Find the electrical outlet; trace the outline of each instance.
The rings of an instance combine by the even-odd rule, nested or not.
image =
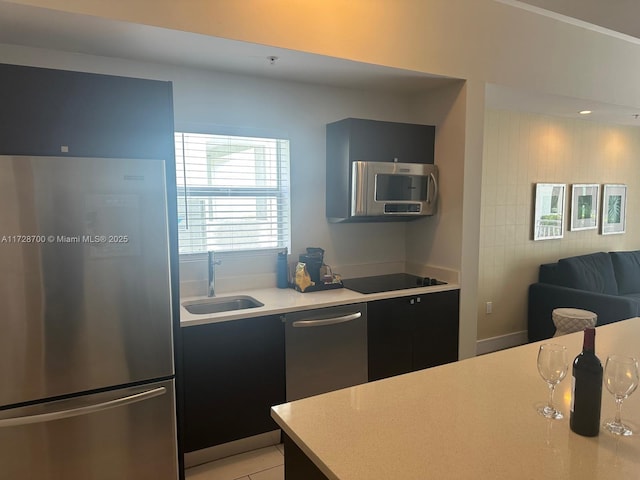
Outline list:
[[[490,301],[488,302],[486,302],[486,314],[491,314],[492,312],[492,302]]]

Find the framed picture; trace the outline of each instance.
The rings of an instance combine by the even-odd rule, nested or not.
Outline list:
[[[597,229],[598,225],[599,184],[575,184],[572,185],[571,218],[570,230],[573,231],[593,229]]]
[[[625,233],[626,223],[626,185],[620,184],[605,184],[603,192],[601,232],[603,235],[612,234],[618,234]]]
[[[533,240],[542,240],[562,238],[564,229],[564,216],[565,194],[566,184],[538,183],[535,187],[535,203],[533,229]]]

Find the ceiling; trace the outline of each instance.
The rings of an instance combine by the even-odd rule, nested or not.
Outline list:
[[[637,39],[640,39],[640,1],[636,0],[516,0],[512,3],[527,4],[563,16],[571,18]]]
[[[144,25],[110,20],[0,1],[0,43],[48,49],[221,71],[283,80],[351,88],[386,91],[407,94],[422,92],[456,80],[424,73],[356,62],[319,55]],[[487,90],[487,105],[491,107],[578,118],[578,111],[588,109],[594,111],[589,120],[628,125],[640,125],[634,115],[638,113],[634,108],[588,102],[578,99],[490,85]],[[529,4],[562,3],[562,0],[526,0]],[[497,0],[505,3],[522,5],[519,0]],[[579,2],[603,2],[603,0],[575,0]],[[626,0],[606,0],[622,3]]]
[[[486,90],[485,103],[489,108],[518,111],[600,122],[600,123],[624,125],[640,127],[640,109],[626,106],[616,105],[570,97],[554,95],[515,88],[488,84]],[[579,112],[589,110],[590,114],[580,114]]]
[[[308,83],[410,93],[424,91],[454,80],[423,73],[367,64],[324,56],[225,39],[198,34],[112,20],[4,2],[0,1],[0,43],[19,45],[88,54],[199,68]]]

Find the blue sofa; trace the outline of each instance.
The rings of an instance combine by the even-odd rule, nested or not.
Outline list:
[[[528,338],[530,342],[551,338],[555,332],[551,314],[553,309],[564,307],[577,308],[592,311],[598,315],[597,325],[611,323],[640,315],[640,250],[620,252],[602,252],[560,259],[557,263],[544,264],[540,265],[538,282],[529,286],[528,305]]]

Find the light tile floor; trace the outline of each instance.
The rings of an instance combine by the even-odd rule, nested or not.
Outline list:
[[[186,480],[284,480],[284,446],[280,444],[240,454],[190,468],[186,470]]]

